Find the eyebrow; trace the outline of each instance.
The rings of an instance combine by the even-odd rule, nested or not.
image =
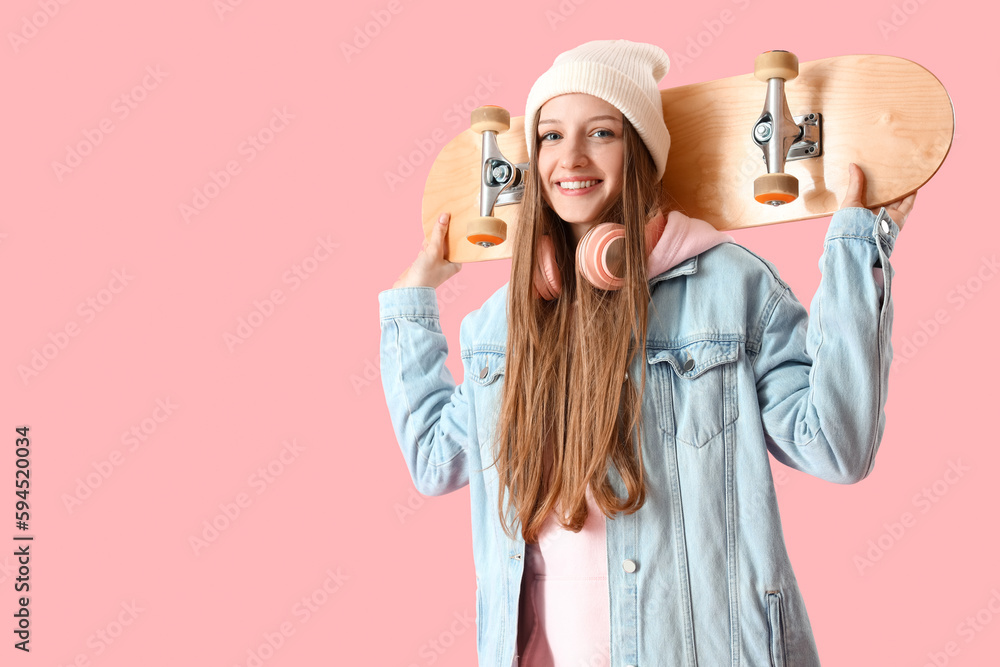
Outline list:
[[[585,122],[592,122],[598,120],[609,120],[621,122],[621,118],[616,116],[608,115],[602,115],[600,116],[596,116],[589,119]],[[545,124],[552,124],[562,122],[557,119],[543,119],[538,122],[538,126]]]

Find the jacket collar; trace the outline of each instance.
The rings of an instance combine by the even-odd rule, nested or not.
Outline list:
[[[697,263],[698,255],[694,255],[685,261],[654,277],[649,282],[650,288],[657,283],[682,274],[693,274],[697,272]]]

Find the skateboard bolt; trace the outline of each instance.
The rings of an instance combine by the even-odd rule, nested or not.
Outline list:
[[[510,170],[508,166],[504,164],[500,164],[493,167],[492,172],[493,177],[498,183],[503,183],[510,179]]]
[[[766,141],[770,138],[772,133],[772,129],[770,123],[764,122],[757,125],[755,129],[755,135],[758,140],[762,141]]]

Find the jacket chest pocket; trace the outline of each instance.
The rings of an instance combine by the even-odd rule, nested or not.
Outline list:
[[[738,418],[738,404],[736,394],[736,362],[739,357],[739,341],[700,340],[675,348],[663,349],[647,356],[649,364],[665,363],[671,368],[668,373],[671,397],[670,406],[673,415],[674,435],[678,442],[700,449],[721,433],[723,429]]]
[[[496,351],[475,351],[470,354],[467,364],[466,379],[471,382],[475,401],[477,432],[480,448],[490,449],[492,439],[495,435],[497,422],[499,415],[503,377],[505,373],[505,353]]]

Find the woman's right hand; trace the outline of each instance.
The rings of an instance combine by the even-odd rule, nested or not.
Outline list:
[[[445,239],[450,220],[450,213],[442,213],[433,229],[429,238],[424,240],[423,247],[412,265],[401,273],[392,288],[426,286],[436,288],[461,270],[462,264],[451,262],[444,258]]]
[[[866,177],[858,164],[849,162],[849,181],[848,190],[842,203],[841,208],[857,207],[868,208],[866,204]],[[907,196],[885,205],[886,212],[901,230],[905,223],[906,219],[913,208],[917,192],[914,192]],[[879,207],[871,207],[872,212],[878,213]]]

